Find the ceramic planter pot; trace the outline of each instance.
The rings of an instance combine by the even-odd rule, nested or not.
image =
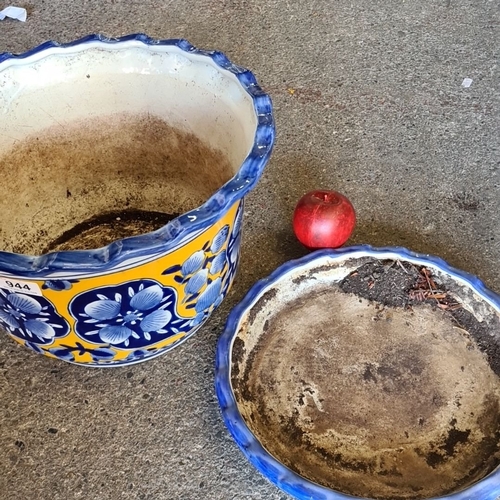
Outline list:
[[[68,44],[46,43],[21,55],[0,54],[0,170],[2,177],[0,229],[0,326],[17,341],[38,353],[87,366],[112,366],[138,362],[166,352],[194,333],[223,299],[233,281],[238,260],[244,196],[255,186],[269,157],[275,139],[271,100],[259,87],[251,72],[232,64],[222,53],[199,50],[183,40],[153,40],[142,34],[115,39],[93,35]]]
[[[231,313],[217,347],[216,370],[216,390],[225,423],[239,447],[256,468],[280,488],[299,499],[347,500],[352,499],[398,499],[497,500],[500,495],[500,297],[487,289],[479,279],[452,268],[439,258],[416,254],[404,249],[357,246],[334,251],[319,251],[280,267],[268,278],[256,284],[241,303]]]

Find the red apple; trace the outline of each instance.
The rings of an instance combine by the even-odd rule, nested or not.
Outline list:
[[[301,243],[310,249],[327,248],[338,248],[347,241],[355,227],[356,219],[355,211],[350,201],[344,196],[338,192],[326,190],[316,190],[305,194],[299,201],[296,206],[293,217],[293,228],[296,236]]]

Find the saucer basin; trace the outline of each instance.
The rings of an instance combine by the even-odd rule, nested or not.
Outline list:
[[[193,334],[203,324],[229,291],[237,268],[245,195],[255,186],[269,158],[275,138],[271,100],[259,87],[252,73],[230,62],[222,53],[197,49],[184,40],[155,40],[140,34],[111,39],[95,34],[67,44],[48,42],[21,55],[0,54],[0,171],[3,179],[0,227],[0,327],[21,344],[44,355],[87,366],[115,366],[147,360],[169,350]]]
[[[380,248],[358,246],[343,249],[320,251],[282,266],[267,278],[256,284],[229,316],[225,330],[218,343],[216,362],[216,390],[224,421],[242,452],[263,475],[289,494],[300,499],[403,499],[496,500],[500,494],[500,325],[500,297],[486,288],[477,278],[452,268],[439,258],[416,254],[402,248]],[[402,290],[419,299],[396,307],[354,292],[348,287],[357,280],[369,290],[378,288],[379,274],[393,267],[404,280],[414,272],[429,271],[430,280],[452,297],[452,302],[437,304],[442,291],[428,295],[433,299],[424,303],[420,289]],[[365,266],[377,265],[377,273],[364,277]]]

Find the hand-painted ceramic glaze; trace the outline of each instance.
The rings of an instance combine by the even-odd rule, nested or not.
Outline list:
[[[260,472],[276,485],[297,499],[306,500],[345,500],[368,497],[343,493],[307,478],[307,467],[311,467],[310,475],[315,475],[322,466],[327,471],[343,469],[345,460],[344,451],[334,447],[330,456],[325,448],[318,449],[312,439],[325,440],[327,436],[341,436],[343,429],[333,417],[329,424],[325,424],[324,415],[337,415],[345,402],[335,399],[341,392],[341,385],[333,386],[333,397],[329,399],[325,387],[332,387],[332,381],[325,375],[326,385],[321,386],[319,374],[328,374],[330,355],[324,352],[331,343],[334,353],[341,344],[340,336],[331,339],[328,326],[323,329],[312,328],[309,333],[307,324],[316,325],[315,319],[300,319],[304,325],[295,322],[303,312],[303,304],[309,303],[317,316],[321,311],[314,290],[332,294],[333,284],[342,280],[364,263],[376,261],[391,262],[396,266],[401,263],[425,268],[448,285],[464,308],[477,314],[481,321],[491,317],[496,325],[500,314],[500,297],[486,288],[478,278],[453,268],[439,258],[414,253],[402,248],[385,248],[377,249],[367,246],[357,246],[338,250],[322,250],[283,265],[265,279],[255,284],[244,299],[230,314],[225,330],[218,343],[216,357],[216,391],[225,424],[243,453]],[[482,479],[469,481],[470,474],[478,471],[476,462],[473,469],[465,468],[467,486],[459,488],[452,493],[434,495],[433,500],[497,500],[500,495],[500,468],[494,465]],[[358,455],[358,468],[346,465],[347,485],[351,488],[366,487],[354,474],[365,473],[369,479],[394,488],[389,475],[399,474],[396,480],[405,481],[399,470],[400,464],[388,461],[391,468],[380,476],[364,467],[363,455]],[[351,408],[357,422],[356,429],[372,419],[376,426],[383,418],[373,409],[375,405],[367,398],[363,400],[364,408],[355,397],[352,406],[358,405],[358,413]],[[364,363],[355,354],[346,365],[336,364],[334,369],[340,372],[348,366],[348,379],[355,385],[363,385],[363,371],[360,380],[356,376],[356,362]],[[415,461],[408,460],[409,471],[405,477],[412,481],[419,477],[411,471],[421,470],[419,459],[426,465],[426,457],[418,447]],[[262,354],[262,350],[270,346],[280,349],[281,360],[289,349],[294,354],[293,366],[281,365],[276,353]],[[486,403],[484,415],[496,421],[491,431],[493,441],[498,440],[498,410]],[[476,418],[480,446],[472,448],[472,453],[486,441],[483,414],[468,414],[467,418]],[[434,407],[432,418],[439,418],[445,411],[458,412],[462,405],[455,405],[455,399],[451,404],[445,404],[441,410]],[[275,428],[275,419],[289,439],[278,437],[274,441],[267,436],[265,429]],[[390,310],[391,325],[397,314],[408,314],[417,317],[422,312],[403,308]],[[356,456],[356,450],[363,450],[363,437],[358,441],[349,441],[355,437],[348,434],[349,450]],[[308,338],[311,333],[311,348],[295,349],[296,339]],[[401,439],[399,434],[393,434],[395,451],[403,452],[404,432]],[[302,474],[285,465],[280,458],[282,453],[291,464],[300,463]],[[339,329],[346,329],[346,337],[360,333],[364,327],[345,328],[346,322]],[[468,334],[463,338],[464,352],[474,352]],[[450,335],[445,342],[447,352],[456,353],[456,339],[449,344]],[[379,376],[379,389],[375,390],[375,385],[368,387],[366,391],[387,393]],[[283,390],[284,409],[275,405],[276,395]],[[499,450],[497,443],[485,451],[489,460]],[[415,495],[410,491],[397,498],[425,498],[415,490]],[[453,449],[453,459],[460,460],[460,453],[465,449],[456,445]],[[365,307],[359,297],[345,293],[358,307]],[[296,446],[302,446],[305,455],[315,457],[303,459],[294,451]],[[469,371],[470,365],[462,366],[458,362],[455,372],[460,373]],[[424,374],[429,373],[427,368],[414,380],[418,387]],[[303,393],[297,392],[295,384],[307,385]],[[435,334],[435,323],[430,321],[430,338]],[[361,342],[360,338],[348,342],[348,346],[356,346]],[[267,363],[271,367],[278,366],[261,373],[261,367]],[[276,324],[276,314],[281,314],[285,322]],[[474,404],[490,400],[471,397]],[[500,341],[494,336],[499,332],[495,330],[491,333],[494,344]],[[354,317],[367,316],[354,308]],[[464,424],[457,413],[458,423],[454,418],[450,424]],[[487,366],[488,376],[497,381],[491,369]],[[438,308],[422,309],[436,311],[436,317],[442,318]],[[378,348],[367,340],[368,351]],[[266,442],[278,452],[277,456],[266,447]],[[291,324],[289,329],[282,329],[289,317]],[[380,322],[380,329],[387,331],[385,320]],[[486,358],[481,352],[477,358],[482,364]],[[400,397],[404,398],[411,385],[407,385]],[[423,340],[423,353],[431,344]],[[443,364],[443,358],[437,356],[436,366]],[[340,315],[346,314],[347,308],[339,307]],[[380,320],[368,313],[368,321]],[[387,453],[390,448],[381,448],[376,452]],[[331,310],[331,302],[325,302],[326,310]],[[431,467],[437,465],[431,461],[430,466],[433,473],[440,474]],[[443,383],[443,379],[436,381],[438,389]],[[455,335],[463,335],[463,330],[457,329]],[[397,378],[397,372],[391,372],[393,381]],[[444,447],[435,449],[433,453],[444,451]],[[396,431],[389,425],[389,434]],[[499,385],[493,382],[496,393]],[[272,335],[280,338],[275,343]],[[397,362],[389,356],[390,363]],[[390,496],[397,496],[395,489]],[[450,320],[454,332],[455,323]],[[456,386],[452,379],[451,388]],[[375,383],[370,379],[366,384]]]
[[[0,108],[3,114],[0,126],[0,160],[29,134],[37,134],[54,125],[63,127],[79,120],[97,119],[116,113],[153,113],[175,127],[180,127],[227,156],[233,175],[196,208],[187,210],[157,230],[116,240],[105,246],[95,249],[43,252],[35,256],[29,252],[0,251],[0,326],[17,341],[38,353],[87,366],[113,366],[133,363],[154,357],[177,345],[195,332],[221,302],[232,284],[238,261],[243,211],[243,197],[256,184],[270,155],[274,139],[271,99],[260,89],[252,73],[233,64],[222,53],[199,50],[184,40],[154,40],[140,34],[111,39],[95,35],[62,45],[50,41],[21,55],[0,54]],[[60,211],[76,197],[68,189],[60,204],[45,210],[43,199],[22,199],[17,207],[8,207],[17,218],[11,229],[6,221],[1,228],[15,242],[18,229],[22,225],[29,244],[31,227],[43,219],[46,210]],[[72,212],[68,207],[67,218],[71,223]]]

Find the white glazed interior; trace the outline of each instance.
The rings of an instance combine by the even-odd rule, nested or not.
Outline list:
[[[26,139],[35,138],[47,131],[51,133],[66,132],[80,122],[90,127],[114,116],[151,116],[183,131],[193,134],[205,144],[228,158],[231,169],[229,177],[237,172],[253,145],[257,122],[252,100],[232,74],[218,67],[210,58],[185,52],[174,46],[148,46],[133,40],[113,45],[96,41],[69,48],[51,48],[24,59],[9,59],[0,66],[0,161]],[[35,239],[35,232],[45,231],[48,242],[77,223],[105,210],[109,194],[140,190],[146,194],[137,209],[167,211],[163,205],[169,193],[168,181],[155,173],[156,184],[135,186],[119,183],[107,190],[105,184],[101,194],[97,193],[106,182],[106,171],[98,182],[84,171],[75,172],[68,168],[66,177],[48,168],[42,174],[34,171],[35,182],[16,185],[20,172],[27,176],[31,165],[23,164],[17,172],[13,167],[0,172],[4,180],[0,205],[0,250],[15,251],[15,240],[27,241],[25,253],[39,253],[44,244],[35,245],[30,249],[29,241]],[[84,197],[64,196],[66,190],[73,182],[75,190],[88,186]],[[205,172],[192,172],[189,184],[203,186]],[[168,209],[182,213],[195,207],[182,205]],[[209,195],[229,179],[225,173]],[[202,202],[206,200],[208,194],[203,192]]]

